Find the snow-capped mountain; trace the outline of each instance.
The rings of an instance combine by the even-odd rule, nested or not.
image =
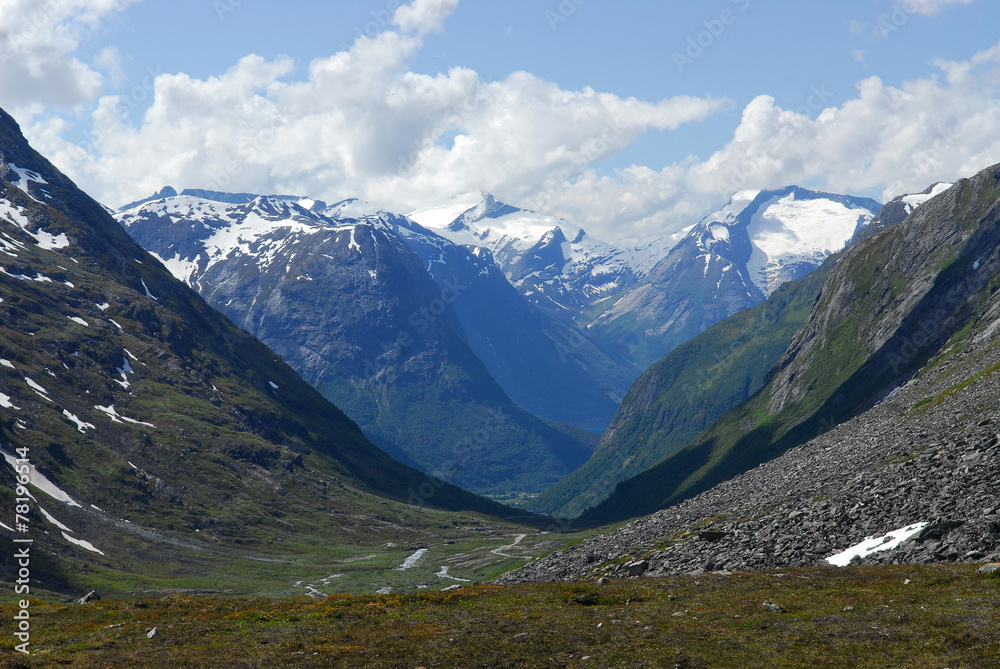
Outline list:
[[[368,241],[398,250],[408,248],[423,264],[422,280],[437,282],[437,295],[429,295],[424,302],[437,308],[440,294],[448,298],[445,304],[468,345],[516,404],[549,420],[600,432],[607,426],[624,391],[641,370],[629,364],[612,361],[571,327],[536,308],[512,287],[487,248],[459,246],[406,218],[353,198],[330,205],[306,198],[225,194],[187,190],[180,194],[144,202],[120,213],[121,222],[177,276],[203,293],[213,303],[220,301],[217,264],[230,273],[238,257],[246,266],[239,279],[253,282],[252,273],[287,273],[306,258],[324,255],[327,261],[338,254],[319,247],[338,244],[357,251]],[[379,301],[391,301],[411,288],[375,265],[365,269]],[[248,295],[233,288],[220,307],[240,323],[256,307]],[[318,274],[340,271],[344,268],[321,267]],[[300,280],[322,280],[315,271]],[[355,369],[356,378],[367,378],[364,369]]]
[[[750,257],[745,263],[752,281],[765,294],[769,294],[784,282],[801,278],[820,265],[825,258],[842,249],[857,231],[864,229],[881,209],[881,205],[871,199],[818,193],[795,187],[777,191],[746,191],[735,194],[726,207],[702,220],[690,234],[700,236],[707,263],[713,255],[714,242],[728,240],[733,236],[750,244]]]
[[[631,288],[585,325],[603,345],[648,366],[677,346],[716,322],[759,303],[783,283],[805,277],[833,253],[842,249],[857,231],[865,229],[882,206],[874,200],[809,191],[795,186],[776,191],[746,191],[735,194],[726,206],[701,220],[648,274],[640,284]]]
[[[518,208],[498,201],[490,194],[481,192],[459,196],[442,206],[410,212],[407,217],[457,244],[489,249],[513,286],[535,304],[561,312],[577,312],[638,282],[667,251],[660,243],[635,248],[620,249],[591,237],[581,228],[561,218]]]
[[[521,409],[511,400],[470,347],[455,309],[472,285],[466,282],[435,283],[424,261],[409,246],[404,237],[431,234],[387,212],[361,218],[331,218],[322,212],[366,211],[368,204],[350,200],[331,206],[304,198],[233,195],[186,191],[180,195],[149,201],[118,214],[123,226],[178,277],[197,289],[208,302],[269,345],[311,384],[345,411],[374,441],[394,455],[444,479],[483,493],[519,485],[525,491],[538,491],[578,466],[589,455],[588,446]],[[467,250],[438,237],[439,257],[475,265],[474,274],[490,268]],[[462,445],[463,436],[483,434],[482,443]],[[493,276],[513,292],[496,268]]]

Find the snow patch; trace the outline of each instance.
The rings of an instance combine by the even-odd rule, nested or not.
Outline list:
[[[72,316],[67,318],[72,321],[85,327],[89,327],[89,323],[81,317]]]
[[[97,429],[94,425],[83,421],[69,411],[64,409],[62,413],[68,419],[76,425],[78,431],[82,434],[86,434],[86,429]]]
[[[0,221],[5,217],[7,221],[17,226],[26,234],[33,238],[39,247],[48,250],[59,250],[69,246],[69,241],[65,233],[54,235],[44,230],[33,232],[29,230],[30,222],[24,214],[24,208],[16,206],[5,200],[0,200]]]
[[[164,258],[155,253],[151,252],[168,270],[176,278],[189,285],[193,285],[193,279],[195,274],[198,270],[198,261],[181,258],[180,254],[176,253],[174,257],[170,259]]]
[[[37,202],[41,202],[29,193],[28,188],[29,183],[34,183],[42,185],[49,185],[39,173],[29,169],[19,167],[12,163],[8,163],[9,168],[18,175],[19,179],[15,185],[25,193],[29,197]]]
[[[38,506],[38,509],[47,520],[61,530],[71,532],[74,531],[59,521],[50,514],[42,507]]]
[[[8,272],[4,267],[0,266],[0,273],[15,279],[27,281],[33,281],[43,283],[55,283],[52,279],[37,272],[34,277],[32,277],[22,274],[15,275]]]
[[[400,566],[395,569],[399,571],[406,571],[416,565],[423,556],[427,553],[429,549],[422,548],[406,558]]]
[[[797,199],[795,193],[782,196],[778,195],[765,202],[753,216],[747,228],[753,248],[748,267],[753,281],[766,295],[772,292],[783,282],[782,271],[785,267],[799,263],[818,265],[827,257],[843,248],[861,223],[869,222],[875,217],[869,210],[859,207],[852,207],[826,198],[808,199]]]
[[[853,558],[857,557],[864,558],[876,553],[895,549],[903,542],[915,535],[928,526],[928,522],[920,522],[894,531],[879,537],[868,537],[862,542],[826,559],[831,565],[842,567],[848,566]]]
[[[63,530],[62,535],[67,541],[84,549],[101,555],[105,555],[105,553],[95,547],[88,541],[77,539],[68,535]]]
[[[25,377],[25,381],[29,387],[37,392],[47,396],[48,392],[45,388],[35,382],[29,377]]]
[[[128,423],[147,427],[155,429],[155,425],[149,423],[143,422],[125,417],[118,414],[113,404],[106,407],[95,405],[95,409],[105,414],[115,423]]]
[[[28,463],[28,474],[29,484],[53,498],[70,506],[74,506],[79,507],[80,505],[76,502],[66,493],[60,489],[35,469],[34,465]],[[18,465],[17,458],[5,451],[0,450],[8,464],[17,471]]]
[[[11,399],[7,394],[0,393],[0,407],[7,409],[20,410],[20,408],[15,406],[11,403]]]
[[[153,295],[145,283],[144,279],[141,279],[142,286],[144,289],[146,297],[151,299],[158,302],[158,298]]]
[[[924,193],[918,194],[910,194],[903,196],[903,201],[910,212],[936,196],[950,189],[954,185],[950,183],[940,183],[935,185],[929,194]]]

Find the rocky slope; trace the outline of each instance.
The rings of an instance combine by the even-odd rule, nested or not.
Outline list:
[[[469,346],[454,305],[467,300],[468,272],[438,285],[425,268],[424,261],[404,242],[399,220],[388,214],[357,217],[346,204],[335,205],[338,217],[329,216],[323,203],[257,195],[245,202],[237,195],[201,193],[154,199],[117,216],[132,235],[210,303],[274,349],[326,397],[346,411],[374,441],[394,455],[448,481],[478,492],[539,491],[580,465],[590,455],[590,448],[513,404]],[[472,260],[467,250],[455,248],[468,267]]]
[[[998,482],[996,410],[1000,349],[994,341],[1000,318],[1000,280],[1000,169],[997,165],[929,200],[902,222],[847,251],[824,283],[822,294],[762,391],[728,414],[688,446],[653,469],[625,483],[587,518],[627,513],[658,504],[662,511],[596,543],[611,557],[650,556],[654,561],[630,567],[633,571],[673,571],[709,567],[752,568],[814,563],[832,557],[868,536],[878,539],[898,530],[899,550],[870,557],[881,560],[976,560],[996,554],[1000,533],[993,492]],[[585,550],[569,560],[530,566],[524,576],[582,573],[581,563],[596,558]],[[893,547],[891,536],[881,548]]]
[[[758,391],[767,382],[767,373],[784,352],[798,329],[808,316],[823,283],[836,262],[832,257],[819,269],[800,281],[787,283],[774,292],[766,301],[722,321],[675,349],[645,372],[632,386],[590,460],[583,466],[547,490],[534,501],[534,508],[563,517],[575,517],[606,499],[618,483],[639,475],[682,448],[719,418]]]
[[[607,576],[628,576],[771,569],[813,565],[875,563],[975,562],[1000,560],[1000,507],[995,492],[1000,479],[1000,416],[995,399],[1000,391],[1000,352],[990,332],[991,325],[983,322],[971,336],[941,355],[940,361],[881,404],[808,443],[704,493],[559,554],[543,558],[503,577],[502,582]],[[885,542],[882,537],[905,528],[912,530],[902,542]],[[870,539],[867,550],[846,551]],[[995,307],[988,315],[994,325],[1000,313]]]
[[[672,351],[636,380],[589,462],[544,493],[537,501],[538,509],[572,517],[605,499],[617,484],[652,467],[686,445],[719,418],[762,388],[768,380],[768,372],[785,352],[800,326],[804,323],[839,257],[835,255],[801,281],[784,283],[763,302],[718,323]],[[951,186],[937,183],[922,193],[898,197],[881,209],[872,221],[856,232],[849,247],[902,222],[914,209]]]

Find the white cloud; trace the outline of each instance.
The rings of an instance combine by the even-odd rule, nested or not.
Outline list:
[[[151,194],[165,185],[267,193],[292,193],[330,200],[356,195],[401,212],[439,203],[460,192],[485,189],[512,203],[563,215],[609,241],[656,238],[690,224],[743,188],[777,188],[792,184],[814,185],[844,193],[881,193],[884,199],[943,180],[955,180],[1000,160],[1000,45],[963,62],[939,61],[933,74],[892,87],[874,76],[859,83],[857,97],[812,117],[780,108],[770,96],[759,96],[746,107],[730,141],[704,160],[693,157],[659,170],[637,165],[602,176],[592,166],[614,156],[649,130],[671,130],[703,120],[729,103],[708,98],[678,97],[652,103],[590,90],[570,91],[523,71],[491,83],[462,67],[434,76],[413,73],[408,64],[422,46],[422,34],[437,29],[455,5],[447,0],[419,0],[395,12],[399,30],[359,39],[350,49],[312,62],[305,80],[290,80],[292,61],[246,56],[224,74],[201,81],[180,73],[149,77],[154,100],[137,128],[123,120],[130,101],[112,95],[102,98],[93,114],[93,141],[81,146],[66,142],[67,122],[53,116],[26,128],[33,142],[88,191],[113,206]]]
[[[102,75],[73,56],[84,36],[95,29],[106,16],[120,11],[135,0],[0,0],[0,97],[6,106],[27,108],[38,105],[69,105],[94,100],[100,94],[103,82]]]
[[[96,55],[94,64],[106,74],[112,85],[117,87],[122,85],[125,80],[125,73],[120,53],[116,47],[109,46],[104,48]]]
[[[306,80],[290,81],[291,60],[247,56],[221,76],[198,80],[183,74],[159,75],[153,84],[153,101],[138,128],[123,121],[129,101],[116,96],[102,97],[93,116],[94,131],[91,143],[77,147],[61,139],[66,127],[60,119],[46,119],[27,129],[34,142],[89,191],[116,206],[155,191],[164,185],[262,192],[295,192],[332,200],[355,194],[400,210],[450,198],[459,191],[485,188],[518,199],[534,195],[535,186],[550,178],[571,179],[583,174],[594,161],[611,157],[651,129],[673,129],[705,118],[726,104],[722,101],[684,96],[651,103],[590,90],[570,91],[522,71],[502,81],[485,82],[473,71],[461,68],[433,76],[411,73],[408,62],[421,46],[420,34],[436,28],[456,3],[442,0],[420,0],[396,11],[396,22],[408,31],[387,31],[373,38],[361,36],[349,50],[311,62]]]
[[[902,0],[899,4],[904,10],[910,13],[918,14],[928,16],[933,16],[939,14],[945,7],[955,4],[961,4],[966,5],[971,4],[976,0]]]
[[[609,238],[624,237],[650,238],[683,226],[725,201],[732,192],[744,188],[778,188],[792,184],[816,183],[831,191],[845,193],[877,192],[885,202],[898,194],[922,190],[935,181],[950,181],[970,176],[1000,160],[1000,45],[962,62],[941,61],[936,64],[943,74],[910,81],[893,88],[874,76],[859,83],[857,96],[839,107],[825,110],[814,120],[802,114],[780,108],[770,96],[759,96],[747,106],[731,141],[706,160],[673,165],[659,172],[638,166],[601,178],[591,171],[552,198],[551,208]],[[606,213],[610,226],[591,219],[590,211]],[[614,203],[624,213],[617,215],[604,202]]]
[[[406,33],[414,32],[421,36],[433,31],[442,31],[444,20],[454,12],[459,4],[459,0],[415,0],[411,4],[400,7],[394,14],[393,23]]]

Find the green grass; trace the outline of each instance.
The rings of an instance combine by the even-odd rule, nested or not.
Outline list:
[[[943,404],[946,399],[1000,370],[1000,363],[997,363],[982,371],[952,386],[937,394],[920,401],[915,404],[913,408],[914,411]]]
[[[588,582],[469,587],[453,591],[408,595],[368,596],[339,595],[320,600],[201,598],[175,594],[160,599],[101,601],[85,605],[34,604],[32,608],[32,657],[24,658],[13,652],[14,639],[6,635],[0,643],[0,666],[45,667],[367,667],[753,667],[882,668],[994,667],[1000,648],[1000,580],[976,576],[974,566],[893,567],[796,569],[782,572],[611,581],[605,585]],[[786,611],[777,614],[762,607],[764,600],[779,603]],[[14,607],[2,606],[0,616],[10,621]],[[155,627],[159,635],[147,639],[147,631]]]

